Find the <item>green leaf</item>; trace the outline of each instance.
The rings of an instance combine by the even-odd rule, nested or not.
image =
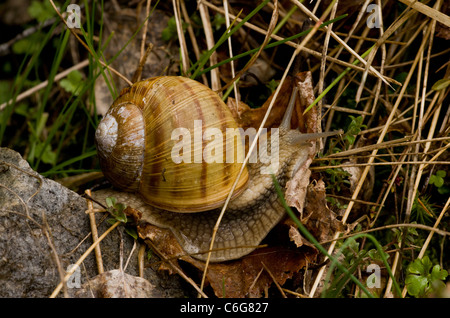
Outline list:
[[[416,259],[415,261],[410,264],[407,268],[407,270],[409,273],[423,275],[425,274],[424,269],[424,267],[421,260],[420,259]]]
[[[168,20],[168,24],[166,28],[164,28],[161,34],[162,39],[167,42],[173,39],[177,39],[178,36],[177,31],[176,22],[174,17],[173,16]],[[182,24],[183,27],[187,24],[183,23]]]
[[[265,86],[268,87],[271,91],[273,93],[275,91],[279,83],[274,79],[273,79]]]
[[[424,275],[428,274],[432,268],[433,265],[431,261],[428,256],[424,256],[426,257],[423,257],[422,261],[424,273]]]
[[[57,15],[53,8],[50,2],[51,1],[41,1],[33,0],[31,4],[28,8],[28,12],[31,17],[35,18],[39,22],[43,22]],[[59,6],[55,1],[55,5],[58,7]]]
[[[382,260],[383,258],[380,254],[377,249],[370,249],[367,254],[374,260]],[[383,251],[384,256],[387,260],[389,258],[389,254]]]
[[[432,270],[431,273],[430,279],[432,282],[436,280],[445,280],[448,275],[448,273],[445,269],[441,270],[439,265],[435,265]]]
[[[138,239],[138,235],[135,229],[130,227],[125,227],[125,232],[136,240]]]
[[[438,188],[442,187],[444,184],[444,178],[446,175],[446,171],[442,170],[438,170],[435,175],[431,175],[429,183],[432,184],[433,184]]]
[[[419,296],[419,297],[425,294],[427,288],[428,282],[427,278],[425,277],[414,275],[408,275],[405,281],[408,293],[411,295],[416,297]]]
[[[435,182],[434,183],[435,186],[438,187],[438,188],[443,186],[444,184],[444,179],[442,178],[436,178]]]
[[[224,24],[225,26],[225,18],[222,14],[218,13],[216,13],[212,22],[211,21],[211,25],[215,28],[216,31],[220,29]]]
[[[114,217],[116,221],[121,221],[119,222],[126,223],[127,221],[127,217],[124,211],[126,209],[126,205],[122,203],[117,203],[117,201],[115,197],[107,197],[105,201],[106,201],[107,207],[108,212]]]
[[[440,187],[437,189],[439,194],[443,195],[448,194],[450,194],[450,187]]]
[[[114,206],[116,203],[116,198],[114,197],[107,197],[106,199],[106,203],[108,207],[114,207]]]
[[[11,87],[11,83],[10,82],[5,80],[1,80],[0,83],[0,103],[2,103],[8,101],[10,98]]]
[[[450,85],[450,79],[441,79],[437,81],[432,87],[433,90],[437,91],[445,89]]]
[[[73,94],[77,96],[79,95],[80,89],[83,83],[82,79],[84,79],[82,75],[79,71],[75,70],[68,74],[67,78],[61,80],[60,83],[61,87],[62,87],[68,92]]]
[[[56,154],[55,152],[51,150],[51,148],[50,144],[47,144],[41,158],[42,161],[47,164],[52,164],[52,165],[56,164]],[[36,153],[39,154],[41,153],[44,147],[45,143],[38,143],[36,146]]]
[[[31,54],[38,50],[40,46],[41,42],[44,38],[44,36],[41,32],[37,32],[33,34],[14,43],[12,47],[13,52],[17,54]]]
[[[125,213],[124,214],[125,205],[121,203],[117,203],[113,209],[108,209],[108,210],[115,219],[120,222],[125,223],[127,222],[127,217]]]
[[[440,288],[442,281],[445,280],[449,273],[445,270],[441,270],[440,266],[438,265],[433,266],[431,261],[427,255],[422,259],[417,259],[413,262],[407,267],[407,272],[412,273],[407,276],[405,282],[409,294],[415,297],[423,297],[428,293],[437,290],[436,288]]]
[[[446,171],[444,170],[439,170],[436,172],[436,176],[443,178],[446,177]]]
[[[21,104],[16,105],[14,109],[15,113],[22,116],[27,117],[30,115],[30,110],[28,105],[24,103],[19,103]]]

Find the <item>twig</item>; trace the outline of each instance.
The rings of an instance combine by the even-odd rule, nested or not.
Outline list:
[[[210,19],[208,10],[206,6],[205,6],[203,2],[199,2],[198,5],[203,26],[205,35],[205,39],[207,44],[207,49],[209,50],[214,47],[215,43]],[[217,68],[211,71],[211,89],[214,91],[218,91],[220,88],[220,78],[219,71]],[[213,52],[210,57],[210,64],[213,65],[217,64],[217,53]]]
[[[139,273],[139,277],[143,278],[144,276],[144,263],[145,257],[146,245],[145,244],[141,244],[139,248],[138,255],[138,263]]]
[[[173,8],[176,25],[180,48],[181,51],[182,61],[181,61],[183,73],[187,75],[189,68],[189,58],[186,43],[182,26],[182,22],[180,12],[180,1],[178,0],[174,0],[172,1],[173,5]]]
[[[95,217],[95,213],[87,213],[89,214],[90,224],[93,242],[95,244],[98,239],[98,234],[96,222]],[[104,270],[101,251],[99,243],[95,248],[95,254],[97,265],[98,273],[101,274],[105,271]],[[87,199],[87,201],[88,211],[89,211],[93,210],[93,204],[91,200]],[[85,192],[89,197],[91,196],[91,192],[88,188]]]

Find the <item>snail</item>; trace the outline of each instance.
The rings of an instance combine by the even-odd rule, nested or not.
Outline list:
[[[242,166],[242,161],[237,160],[244,147],[239,138],[218,138],[227,135],[225,131],[239,131],[231,112],[218,95],[206,86],[194,80],[176,76],[162,76],[141,81],[124,90],[114,102],[99,124],[95,134],[99,160],[104,175],[117,190],[106,189],[93,192],[94,199],[101,200],[112,196],[143,213],[141,221],[171,230],[186,253],[200,260],[206,260],[210,244],[212,232],[218,216],[232,186]],[[247,164],[240,177],[217,233],[210,261],[215,262],[237,259],[251,252],[286,213],[274,189],[272,173],[282,188],[307,158],[305,140],[327,136],[335,133],[302,134],[298,131],[289,129],[286,118],[279,129],[279,138],[260,137],[260,158]],[[275,165],[268,153],[269,148],[272,156],[274,149],[278,150]],[[224,149],[232,150],[230,155]],[[290,116],[291,110],[284,116]],[[270,173],[263,171],[270,168]]]

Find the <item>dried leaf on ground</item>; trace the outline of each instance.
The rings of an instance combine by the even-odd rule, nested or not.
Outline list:
[[[304,238],[301,234],[298,228],[293,224],[292,223],[289,227],[289,238],[294,242],[297,247],[301,247],[304,245],[308,246],[312,248],[316,249],[314,245]]]
[[[159,251],[163,254],[162,257],[166,259],[183,259],[189,262],[192,258],[186,254],[170,230],[157,227],[148,223],[143,223],[145,224],[141,224],[137,227],[137,231],[140,238],[144,240],[151,240],[154,245],[157,246]],[[175,274],[173,267],[165,262],[161,262],[159,270],[163,270],[167,271],[171,274]]]
[[[286,187],[285,198],[288,205],[297,209],[302,216],[303,207],[306,193],[306,189],[310,181],[310,172],[309,167],[315,157],[317,149],[316,145],[316,141],[312,140],[307,143],[311,146],[304,151],[304,160],[292,178],[287,182]],[[312,77],[310,72],[304,72],[297,75],[297,84],[299,88],[299,96],[298,103],[299,111],[296,112],[303,114],[303,111],[315,100],[313,88]],[[311,133],[320,132],[320,120],[317,108],[313,107],[310,111],[300,117],[298,124],[302,126],[306,132]],[[306,123],[307,129],[304,128]]]
[[[273,278],[282,287],[285,282],[315,259],[317,252],[312,249],[305,247],[296,251],[280,247],[269,247],[257,250],[240,260],[224,263],[210,264],[207,273],[207,278],[217,297],[229,297],[233,298],[252,297],[261,297],[266,289],[274,283]],[[192,264],[203,270],[203,263],[196,261]],[[269,270],[273,277],[264,269],[264,265]]]
[[[308,188],[308,193],[306,197],[305,205],[302,222],[319,242],[328,240],[333,238],[336,232],[344,232],[346,228],[341,221],[337,219],[337,215],[332,210],[328,208],[326,197],[325,185],[322,180],[318,180],[315,185],[310,185]]]

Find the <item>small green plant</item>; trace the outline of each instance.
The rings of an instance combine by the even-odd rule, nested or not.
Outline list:
[[[450,87],[450,79],[446,78],[448,79],[441,79],[436,82],[432,87],[433,90],[437,91],[446,89],[449,85]]]
[[[49,1],[39,1],[33,0],[28,8],[28,12],[30,16],[34,18],[39,22],[43,22],[57,15],[51,4]],[[54,0],[55,5],[59,6],[59,4],[55,1]]]
[[[363,124],[364,117],[360,116],[356,117],[349,115],[349,117],[351,120],[347,130],[343,136],[343,138],[346,143],[347,148],[352,145],[353,145],[359,133],[361,132],[362,128],[366,128],[367,126]]]
[[[81,73],[76,70],[69,73],[68,76],[60,81],[60,85],[68,92],[74,94],[72,95],[78,96],[80,92],[80,89],[83,84],[83,77]]]
[[[340,202],[340,201],[333,197],[327,196],[326,198],[327,202],[334,206],[338,209],[346,209],[348,206],[348,204],[344,204]]]
[[[360,132],[363,127],[367,127],[363,123],[363,116],[355,117],[350,115],[349,117],[351,121],[347,128],[347,129],[340,139],[334,138],[330,140],[330,147],[327,153],[338,153],[342,151],[347,150],[353,145],[355,141],[357,136]],[[339,192],[345,187],[349,187],[350,183],[349,179],[352,175],[350,173],[341,168],[329,168],[325,170],[329,177],[329,181],[327,187],[329,189]],[[329,164],[331,166],[336,166],[342,164],[341,160],[336,160],[332,159]],[[343,142],[338,143],[341,139]]]
[[[124,211],[126,209],[126,205],[122,203],[117,203],[117,201],[115,197],[110,197],[106,198],[107,211],[114,217],[114,221],[118,221],[124,223],[128,222],[127,221],[127,217]]]
[[[446,171],[442,170],[438,170],[435,175],[431,175],[429,183],[432,184],[433,184],[438,188],[442,187],[444,184],[444,179],[446,175]]]
[[[422,259],[417,259],[413,262],[407,267],[407,272],[408,274],[405,281],[408,293],[412,296],[419,298],[421,297],[425,297],[434,291],[438,290],[443,287],[445,287],[444,281],[448,275],[448,273],[445,269],[441,269],[439,265],[433,265],[428,256],[426,256]]]
[[[438,170],[435,175],[431,175],[429,182],[429,184],[433,184],[437,189],[437,191],[441,194],[446,194],[450,193],[450,188],[444,185],[445,182],[444,179],[446,176],[446,171],[444,170]]]
[[[167,27],[163,29],[161,36],[162,39],[167,42],[171,40],[174,40],[178,38],[176,22],[174,17],[171,17],[168,21]],[[182,22],[182,25],[183,31],[187,28],[188,24],[184,22]]]
[[[377,264],[385,259],[389,259],[389,255],[384,251],[379,251],[375,248],[368,250],[361,248],[360,244],[355,240],[351,239],[346,242],[346,247],[343,248],[345,242],[339,241],[336,246],[342,254],[339,258],[343,266],[348,269],[350,273],[356,273],[359,271],[364,271],[370,264]],[[322,296],[334,298],[339,297],[344,297],[346,293],[351,293],[351,286],[348,284],[350,281],[349,277],[337,268],[333,273],[334,277],[329,286]],[[362,293],[358,296],[365,298],[369,295]],[[369,281],[365,282],[369,288]],[[360,228],[359,224],[357,228]]]
[[[113,224],[118,221],[124,224],[124,231],[129,235],[135,240],[139,239],[135,227],[131,223],[131,219],[127,218],[125,211],[128,207],[122,203],[118,203],[115,197],[106,197],[107,210],[114,219],[108,219],[109,223]]]
[[[327,186],[328,189],[333,189],[337,192],[340,192],[343,186],[345,185],[350,186],[350,182],[348,178],[351,177],[351,174],[341,168],[330,168],[325,170],[325,171],[329,176],[329,183]],[[340,163],[333,160],[332,159],[331,164],[332,165],[337,165]]]

